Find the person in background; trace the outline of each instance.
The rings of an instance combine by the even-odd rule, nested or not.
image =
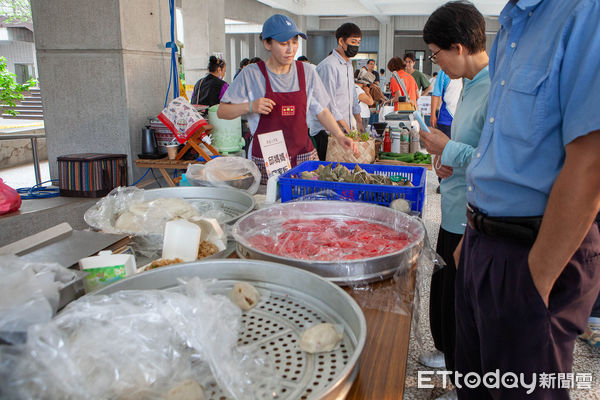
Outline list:
[[[227,89],[228,85],[223,79],[226,72],[226,65],[225,61],[214,56],[209,56],[208,73],[205,77],[201,79],[195,84],[191,100],[191,104],[198,104],[208,106],[219,104],[220,100]]]
[[[302,55],[297,58],[297,61],[299,61],[307,63],[311,64],[310,63],[309,59],[305,56]]]
[[[306,116],[309,112],[319,120],[345,148],[356,152],[356,146],[352,140],[344,135],[327,107],[330,98],[313,65],[293,60],[299,45],[299,37],[306,38],[305,34],[299,31],[293,20],[281,14],[275,14],[266,20],[263,26],[261,36],[265,48],[270,54],[266,61],[248,65],[232,83],[222,100],[217,113],[218,117],[224,119],[232,119],[246,114],[253,138],[249,155],[261,171],[261,183],[266,183],[268,177],[262,152],[257,135],[282,130],[292,167],[304,161],[317,159],[317,154],[307,133]]]
[[[418,70],[414,68],[416,61],[414,54],[410,53],[404,54],[404,61],[406,65],[405,69],[407,73],[412,75],[416,82],[419,89],[419,93],[423,96],[427,95],[433,88],[430,82],[427,78],[425,74]]]
[[[443,166],[435,170],[442,179],[440,186],[441,190],[442,219],[439,230],[436,251],[446,263],[445,267],[435,269],[431,279],[430,294],[430,327],[437,352],[421,354],[419,361],[428,366],[445,367],[449,371],[455,371],[455,338],[456,334],[454,306],[456,266],[454,262],[453,253],[461,239],[466,222],[466,200],[467,190],[465,171],[475,154],[485,121],[490,83],[488,68],[489,59],[486,50],[485,18],[471,3],[451,2],[440,7],[431,14],[423,29],[423,39],[433,54],[431,61],[439,65],[451,79],[465,81],[463,95],[458,104],[451,128],[451,139],[443,132],[432,127],[431,133],[420,131],[421,138],[428,152],[434,155],[433,163],[440,159]],[[456,398],[456,392],[452,391],[441,398],[448,399]],[[444,79],[438,76],[438,84]]]
[[[437,128],[443,132],[449,139],[451,136],[451,127],[453,118],[463,86],[463,79],[451,79],[442,69],[438,75],[431,99],[431,109],[430,126]],[[439,117],[436,112],[439,106]]]
[[[247,58],[245,58],[240,61],[239,67],[235,74],[233,79],[234,79],[238,76],[242,69],[246,67],[249,63],[250,60]]]
[[[260,62],[263,60],[259,57],[254,57],[249,60],[249,64],[255,64]]]
[[[379,85],[382,92],[390,91],[389,90],[389,86],[388,88],[389,82],[389,81],[386,76],[385,69],[381,69],[379,70],[380,80],[380,85]]]
[[[367,128],[371,114],[369,109],[375,102],[370,93],[370,86],[372,83],[365,79],[359,77],[360,70],[355,71],[355,87],[361,111],[360,112],[363,124],[363,128],[367,130]]]
[[[357,55],[362,36],[362,32],[359,27],[352,23],[345,23],[336,30],[335,35],[337,42],[337,46],[328,57],[318,64],[316,69],[331,98],[329,106],[334,117],[342,130],[349,132],[356,126],[359,131],[363,131],[362,119],[360,113],[360,108],[354,85],[354,69],[349,59]],[[326,156],[329,136],[328,129],[322,125],[320,120],[313,115],[310,130],[320,160],[325,160]]]
[[[451,79],[441,70],[436,81],[431,98],[431,107],[430,126],[434,127],[440,130],[451,139],[451,128],[452,122],[456,108],[463,86],[463,79]],[[440,193],[439,185],[435,192]],[[438,176],[438,182],[441,182],[441,178]],[[439,115],[437,112],[439,106]]]
[[[462,243],[456,281],[456,369],[460,374],[472,373],[483,376],[489,372],[520,376],[535,386],[527,389],[521,382],[511,388],[488,389],[482,386],[458,388],[459,399],[569,399],[569,384],[540,385],[542,375],[561,378],[572,373],[575,339],[583,332],[600,290],[600,232],[597,219],[600,205],[600,115],[597,111],[597,90],[600,86],[600,2],[585,0],[510,0],[497,18],[501,25],[490,51],[490,88],[488,113],[476,155],[467,170],[468,225]],[[453,50],[440,48],[438,58]]]
[[[375,61],[374,59],[369,59],[366,64],[366,68],[369,72],[375,76],[374,84],[379,85],[380,81],[380,76],[376,68]]]
[[[435,90],[435,83],[438,76],[438,72],[433,72],[432,77],[433,78],[429,79],[430,83],[434,88]]]
[[[407,102],[409,102],[413,105],[414,109],[417,109],[418,90],[416,82],[412,76],[405,71],[406,63],[399,57],[393,57],[388,62],[387,66],[392,75],[390,79],[390,90],[392,94],[392,98],[395,105],[395,110],[399,110],[399,103],[398,101],[401,96],[405,97]]]

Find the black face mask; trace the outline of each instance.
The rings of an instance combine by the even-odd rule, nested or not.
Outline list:
[[[359,48],[359,46],[353,45],[349,45],[348,43],[347,48],[344,52],[347,57],[350,58],[351,58],[357,55]]]

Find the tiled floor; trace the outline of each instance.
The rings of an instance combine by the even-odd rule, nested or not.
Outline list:
[[[9,186],[16,189],[17,188],[30,187],[36,184],[33,164],[27,164],[23,165],[0,170],[0,178]],[[40,161],[40,173],[42,182],[48,181],[50,177],[48,162],[47,160],[43,161]],[[43,186],[49,186],[47,184]]]

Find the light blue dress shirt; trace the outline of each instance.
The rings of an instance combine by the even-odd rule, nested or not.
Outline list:
[[[485,121],[487,110],[490,83],[488,67],[484,67],[472,80],[463,79],[463,89],[451,127],[451,139],[446,145],[442,154],[441,164],[453,167],[453,174],[449,177],[442,180],[440,185],[442,213],[442,229],[457,234],[464,234],[466,223],[467,186],[465,178],[467,167],[471,161],[476,150]]]
[[[350,60],[346,60],[334,49],[331,55],[327,57],[317,66],[316,70],[331,98],[329,108],[336,121],[344,119],[350,128],[355,123],[354,114],[360,114],[360,108],[354,82],[354,69]],[[324,128],[314,114],[311,115],[310,134],[313,136]]]
[[[600,128],[600,107],[597,102],[600,88],[600,0],[521,0],[508,2],[498,18],[501,26],[490,52],[490,70],[491,84],[488,113],[478,148],[478,154],[467,169],[468,201],[491,216],[536,216],[543,215],[551,189],[564,163],[566,145],[575,139]]]

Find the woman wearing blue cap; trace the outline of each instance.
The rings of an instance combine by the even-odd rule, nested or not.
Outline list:
[[[293,20],[281,14],[275,14],[264,22],[261,38],[266,49],[271,54],[266,61],[250,65],[244,69],[227,90],[222,99],[218,111],[218,118],[231,119],[246,114],[253,136],[250,151],[251,157],[261,171],[263,184],[268,179],[261,150],[256,137],[261,134],[282,129],[292,167],[306,160],[318,160],[317,153],[307,133],[306,114],[315,115],[327,130],[332,133],[343,146],[356,152],[356,147],[353,141],[344,135],[327,106],[330,99],[313,65],[294,60],[299,43],[299,35],[306,40],[306,35],[298,30]]]

